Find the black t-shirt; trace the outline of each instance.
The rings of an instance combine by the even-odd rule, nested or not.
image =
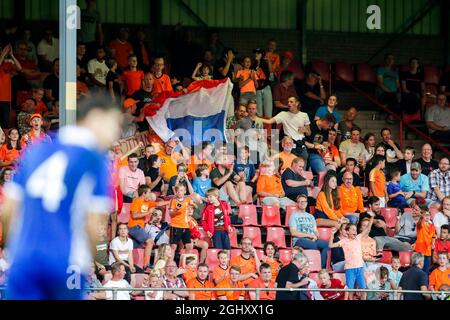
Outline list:
[[[426,162],[421,158],[413,161],[420,163],[422,171],[421,173],[427,176],[428,176],[430,172],[436,169],[438,169],[438,163],[437,161],[433,159],[429,162]]]
[[[344,252],[342,247],[338,247],[336,248],[332,248],[331,251],[331,262],[334,264],[344,261],[345,261],[345,257]],[[340,239],[337,233],[334,236],[333,243],[339,242],[340,240]]]
[[[322,144],[323,142],[328,140],[328,130],[320,129],[317,125],[317,121],[313,121],[310,125],[311,134],[308,138],[307,136],[307,141],[312,144],[315,142]],[[317,150],[313,149],[308,149],[309,154],[318,154]]]
[[[381,143],[384,147],[387,152],[387,150],[391,150],[395,151],[390,145],[384,142],[381,142]],[[395,146],[400,150],[400,147],[398,143],[394,142]]]
[[[137,91],[132,95],[133,100],[134,99],[140,101],[137,105],[136,111],[134,115],[135,116],[139,116],[141,111],[147,103],[148,104],[152,102],[153,95],[150,93],[142,89],[141,89]],[[143,132],[149,130],[149,126],[148,122],[145,118],[144,121],[137,123],[138,127],[138,131]]]
[[[420,286],[424,286],[428,287],[428,278],[427,274],[416,266],[411,266],[408,270],[404,272],[400,281],[399,286],[404,290],[420,290]],[[422,294],[414,293],[403,293],[404,300],[426,300]]]
[[[57,100],[59,100],[59,78],[53,74],[49,74],[44,81],[43,86],[44,89],[48,90],[52,90],[52,96]]]
[[[221,59],[214,64],[213,78],[219,80],[226,78],[227,77],[231,79],[233,79],[233,74],[234,66],[232,62],[227,73],[226,77],[223,76],[219,70],[220,68],[224,68],[225,67],[227,63],[225,60]]]
[[[107,88],[109,88],[109,82],[113,82],[113,91],[116,97],[120,97],[121,96],[120,89],[121,91],[120,84],[119,76],[118,74],[114,72],[108,71],[106,78]]]
[[[174,176],[169,179],[169,184],[167,192],[167,196],[174,195],[173,191],[173,187],[177,186],[176,185],[177,175]],[[179,181],[179,184],[184,185],[186,189],[186,194],[188,195],[190,194],[189,191],[187,183],[183,178],[183,181]]]
[[[373,224],[370,231],[369,236],[372,238],[380,236],[387,236],[387,235],[383,228],[378,227]],[[370,219],[370,215],[366,212],[361,214],[360,215],[359,222],[366,218]],[[377,220],[381,220],[385,222],[385,221],[384,217],[380,214],[379,216],[378,214],[374,217],[374,221]]]
[[[424,82],[424,77],[423,73],[419,72],[415,74],[411,74],[410,71],[406,71],[401,74],[400,78],[402,81],[406,81],[406,88],[411,92],[420,95],[421,93],[421,83]]]
[[[158,177],[160,173],[160,172],[159,168],[150,168],[147,173],[144,171],[145,176],[149,176],[152,182],[156,180]],[[161,179],[159,183],[152,189],[152,192],[161,192],[161,189],[163,185],[163,179]]]
[[[302,181],[306,180],[305,178],[291,170],[290,167],[283,172],[281,179],[282,184],[286,197],[294,201],[296,201],[296,199],[299,194],[303,194],[307,195],[308,193],[306,186],[292,187],[287,186],[286,181],[289,180]]]
[[[277,284],[277,288],[286,288],[287,281],[293,283],[297,283],[300,281],[299,276],[299,270],[295,264],[291,263],[281,268],[275,281]],[[276,300],[298,300],[298,296],[299,296],[298,292],[292,291],[294,292],[284,291],[277,291],[276,296]]]
[[[302,81],[296,89],[299,94],[301,102],[302,107],[302,111],[305,112],[309,113],[316,112],[317,110],[320,106],[320,101],[312,99],[306,96],[307,93],[310,92],[320,97],[320,86],[321,85],[317,84],[313,86],[308,85],[305,81]]]
[[[223,174],[221,173],[217,167],[213,169],[210,174],[210,178],[214,187],[220,189],[225,183],[219,186],[214,183],[214,180],[218,178],[219,179],[221,178],[229,172],[229,169],[225,169],[225,173]],[[228,181],[234,182],[234,178],[236,175],[237,174],[233,171],[228,179]]]

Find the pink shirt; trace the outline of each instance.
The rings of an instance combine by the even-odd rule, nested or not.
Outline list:
[[[124,189],[126,189],[121,191],[125,194],[125,195],[131,192],[133,192],[137,191],[139,186],[145,184],[145,177],[144,172],[140,169],[139,168],[134,172],[131,171],[128,166],[124,167],[119,168],[119,179],[124,182]]]
[[[345,259],[345,269],[361,268],[364,264],[362,250],[362,234],[358,234],[355,239],[344,238],[337,243],[343,248]]]

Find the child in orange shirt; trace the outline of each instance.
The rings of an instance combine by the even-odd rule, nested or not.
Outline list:
[[[450,268],[448,265],[449,259],[448,261],[447,253],[445,252],[440,252],[438,258],[439,267],[433,270],[430,275],[429,278],[429,282],[430,290],[435,291],[439,291],[442,285],[446,285],[450,286]]]
[[[185,282],[186,283],[192,279],[196,278],[197,276],[197,266],[198,262],[197,261],[197,257],[194,255],[190,255],[186,257],[185,258],[184,264],[182,261],[182,265],[184,269],[184,270],[182,277]]]
[[[229,263],[230,260],[228,251],[224,250],[220,250],[218,254],[219,265],[216,266],[213,271],[212,276],[213,281],[216,285],[229,277],[230,266]]]
[[[414,246],[414,250],[423,254],[424,256],[424,262],[423,271],[428,274],[431,263],[432,250],[436,237],[436,231],[434,226],[431,220],[431,216],[430,212],[426,211],[421,211],[422,215],[417,224],[417,238],[416,242]]]
[[[238,71],[236,74],[236,78],[237,78],[241,94],[240,97],[240,103],[247,104],[251,100],[255,100],[256,96],[256,91],[258,84],[257,85],[258,76],[255,70],[250,69],[252,61],[250,57],[245,57],[243,60],[243,69]]]
[[[380,155],[376,155],[373,159],[373,163],[374,167],[370,172],[369,176],[370,186],[370,195],[378,197],[380,200],[380,207],[385,207],[389,199],[386,187],[386,179],[385,175],[383,171],[385,167],[385,161],[386,161],[384,157]]]

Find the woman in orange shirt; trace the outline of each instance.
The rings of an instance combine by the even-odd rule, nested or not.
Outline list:
[[[330,173],[325,176],[324,183],[322,189],[317,198],[316,208],[314,214],[318,227],[333,227],[339,229],[340,224],[344,223],[348,223],[349,221],[341,212],[340,205],[340,201],[339,194],[337,186],[337,178],[335,174]]]
[[[14,128],[10,130],[8,137],[9,139],[8,143],[2,145],[0,149],[0,167],[6,167],[13,168],[18,160],[20,156],[21,150],[22,150],[19,142],[19,133],[18,129]]]
[[[264,251],[264,255],[261,260],[265,263],[269,265],[270,265],[272,273],[272,279],[274,282],[276,278],[278,274],[278,273],[282,266],[282,264],[275,256],[278,250],[274,242],[270,241],[269,241],[264,244],[263,251]]]
[[[434,244],[436,237],[436,231],[431,219],[431,215],[429,211],[421,211],[422,215],[417,224],[417,239],[414,248],[415,251],[424,254],[424,263],[423,270],[428,276],[429,269],[431,264],[432,248]]]

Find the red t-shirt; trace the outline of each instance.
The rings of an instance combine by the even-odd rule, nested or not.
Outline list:
[[[133,48],[131,44],[128,42],[122,42],[117,39],[114,40],[109,43],[109,48],[115,50],[115,59],[117,62],[118,66],[122,68],[126,68],[128,65],[128,59],[129,55],[133,52]]]
[[[36,108],[35,113],[37,113],[41,115],[41,116],[45,116],[44,115],[48,110],[48,109],[44,102],[42,101],[38,101],[36,104]]]
[[[14,69],[15,69],[14,64],[13,64],[9,62],[5,62],[0,65],[0,101],[5,102],[11,102],[12,98],[11,79],[11,74]]]
[[[447,240],[445,243],[441,242],[440,238],[435,241],[435,252],[438,254],[442,252],[450,253],[450,241]]]
[[[324,298],[326,300],[344,300],[345,296],[344,292],[330,291],[332,292],[322,291],[321,294]],[[330,289],[341,289],[345,288],[345,287],[339,279],[330,279],[331,283]],[[320,288],[325,288],[325,286],[321,284]]]
[[[142,80],[144,79],[144,75],[143,71],[137,70],[138,71],[125,70],[121,77],[124,81],[126,85],[126,94],[127,96],[131,96],[134,92],[138,91],[141,87]]]

